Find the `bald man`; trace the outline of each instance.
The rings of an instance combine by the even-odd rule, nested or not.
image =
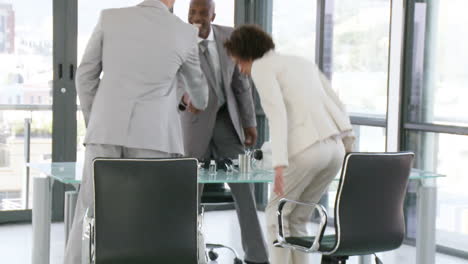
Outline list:
[[[189,106],[187,111],[182,114],[182,125],[184,137],[184,146],[187,155],[203,160],[221,159],[225,158],[236,159],[240,153],[244,153],[244,147],[251,147],[256,143],[257,135],[255,110],[252,95],[252,91],[248,79],[240,74],[235,64],[230,58],[222,45],[234,29],[212,24],[216,16],[214,0],[192,0],[189,9],[188,21],[199,28],[199,50],[201,68],[207,78],[209,89],[209,95],[208,106],[204,112],[195,115],[196,111],[192,111],[190,98],[185,96],[185,104]],[[267,251],[257,214],[253,190],[251,184],[229,184],[235,203],[241,230],[242,241],[246,263],[268,263]]]

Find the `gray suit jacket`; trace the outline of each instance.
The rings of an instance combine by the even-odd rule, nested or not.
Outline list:
[[[256,118],[250,83],[247,77],[240,74],[238,68],[228,55],[223,45],[232,32],[233,28],[215,25],[212,25],[214,37],[217,44],[224,87],[223,87],[226,98],[226,102],[231,119],[240,141],[243,145],[245,138],[243,128],[256,127]],[[217,113],[217,100],[216,95],[213,89],[215,82],[208,65],[203,56],[200,56],[201,67],[208,81],[209,88],[209,100],[208,105],[205,111],[196,115],[186,112],[181,113],[182,117],[182,124],[184,135],[184,143],[186,155],[192,157],[201,158],[206,152],[213,134]]]
[[[206,81],[200,68],[197,39],[198,31],[194,26],[185,23],[169,12],[168,8],[158,0],[147,0],[137,6],[126,8],[104,10],[101,14],[100,19],[90,39],[77,73],[76,86],[87,127],[85,144],[106,144],[155,150],[177,154],[183,154],[182,133],[177,105],[179,101],[176,90],[178,76],[187,82],[186,91],[191,97],[195,106],[200,109],[207,108],[208,92]]]

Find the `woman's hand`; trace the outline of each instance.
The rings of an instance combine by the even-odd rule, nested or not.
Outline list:
[[[277,167],[276,166],[275,171],[274,190],[275,194],[281,197],[284,195],[284,168],[286,167]]]

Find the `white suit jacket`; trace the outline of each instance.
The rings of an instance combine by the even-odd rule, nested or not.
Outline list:
[[[351,123],[344,106],[331,88],[329,82],[314,63],[299,57],[282,55],[270,50],[262,58],[255,60],[252,66],[252,78],[259,93],[262,106],[269,121],[272,147],[273,166],[288,166],[290,158],[317,142],[335,136],[342,137],[347,151],[351,150],[354,139]]]
[[[180,99],[176,91],[177,77],[181,78],[187,83],[186,90],[197,108],[205,110],[208,100],[208,90],[206,80],[200,68],[197,40],[198,30],[191,25],[185,23],[169,12],[168,8],[158,0],[147,0],[137,6],[118,9],[110,9],[102,11],[99,21],[90,39],[77,73],[76,86],[87,127],[85,144],[106,144],[156,150],[169,153],[184,154],[181,127],[178,110]]]

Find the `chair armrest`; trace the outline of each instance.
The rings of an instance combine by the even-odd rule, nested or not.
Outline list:
[[[82,246],[82,253],[83,263],[91,263],[89,264],[95,263],[95,221],[94,217],[90,216],[90,212],[89,208],[88,208],[85,213],[83,223]]]
[[[284,198],[279,201],[278,212],[277,210],[278,220],[278,231],[277,238],[280,246],[297,250],[302,251],[307,253],[316,252],[320,249],[320,242],[323,236],[327,223],[327,214],[326,210],[322,205],[314,203],[304,203]],[[291,203],[305,206],[312,207],[319,212],[320,218],[320,224],[312,246],[309,248],[304,247],[292,244],[287,242],[284,236],[283,215],[283,209],[286,203]]]

